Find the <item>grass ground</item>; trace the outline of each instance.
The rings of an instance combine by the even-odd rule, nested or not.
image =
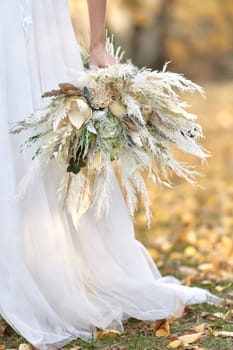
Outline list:
[[[136,221],[136,230],[137,236],[147,247],[159,268],[164,275],[174,275],[181,279],[184,284],[201,286],[224,298],[225,302],[220,307],[204,304],[187,307],[182,318],[175,320],[170,320],[170,331],[166,330],[166,336],[158,338],[158,329],[163,329],[164,325],[146,323],[132,319],[125,323],[125,331],[119,338],[100,333],[99,338],[88,343],[77,340],[68,345],[67,348],[75,347],[79,349],[132,350],[164,350],[179,343],[174,343],[180,336],[199,332],[190,329],[198,325],[201,330],[198,340],[185,345],[180,344],[179,349],[233,350],[233,345],[233,179],[233,145],[232,141],[233,123],[233,83],[211,84],[206,86],[207,96],[206,101],[196,97],[191,98],[192,110],[198,114],[206,136],[203,144],[213,154],[206,165],[201,165],[191,157],[181,158],[195,164],[204,175],[198,181],[205,189],[194,187],[177,178],[173,179],[175,189],[153,188],[150,183],[154,217],[152,226],[148,231],[142,213],[138,214]],[[7,348],[15,348],[26,341],[19,336],[6,324],[2,320],[0,327],[0,350]],[[226,333],[225,337],[221,336],[221,331],[232,333]]]

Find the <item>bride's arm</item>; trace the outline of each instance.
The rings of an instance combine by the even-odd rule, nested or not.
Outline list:
[[[90,59],[89,64],[90,68],[99,67],[104,67],[115,63],[115,59],[106,51],[105,46],[105,26],[106,4],[106,0],[88,0],[88,4],[90,23],[91,40],[90,41]]]

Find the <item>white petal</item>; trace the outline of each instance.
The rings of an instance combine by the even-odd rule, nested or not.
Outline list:
[[[73,111],[70,111],[68,114],[69,119],[71,123],[75,128],[79,129],[83,124],[86,120],[85,116],[81,114],[79,114],[81,113],[77,110]]]
[[[100,121],[102,120],[106,117],[108,113],[108,109],[105,108],[104,110],[95,111],[93,114],[93,119],[96,120]]]
[[[68,116],[70,121],[72,125],[78,129],[87,121],[89,120],[92,114],[92,112],[90,108],[84,99],[80,98],[79,98],[70,102],[70,109],[68,113]]]
[[[93,124],[89,123],[87,127],[88,128],[86,129],[92,133],[97,134],[96,128],[95,128]]]

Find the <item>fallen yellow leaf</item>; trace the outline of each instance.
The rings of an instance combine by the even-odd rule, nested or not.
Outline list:
[[[173,341],[172,341],[168,344],[168,348],[175,349],[179,348],[182,344],[182,341],[178,339]]]
[[[220,312],[215,312],[217,313],[213,313],[212,316],[217,317],[215,318],[225,319],[225,314],[224,314]]]
[[[165,337],[169,336],[169,332],[167,330],[163,329],[158,329],[160,330],[157,330],[155,334],[157,338],[158,337]]]
[[[166,320],[162,320],[162,321],[158,328],[157,328],[155,333],[156,337],[165,337],[169,336],[170,332],[170,326],[168,321]]]
[[[225,315],[225,319],[233,319],[233,309],[232,309],[228,311]]]
[[[201,337],[203,333],[202,332],[198,332],[198,333],[183,335],[185,336],[179,336],[178,339],[182,341],[184,345],[187,345],[192,344],[198,341]]]
[[[99,339],[113,338],[117,338],[121,335],[120,334],[118,331],[112,330],[108,330],[104,331],[100,330],[97,330],[96,333],[96,337]]]
[[[206,323],[201,323],[203,324],[200,324],[196,326],[189,329],[185,329],[185,332],[190,333],[204,333],[205,329],[205,327]]]

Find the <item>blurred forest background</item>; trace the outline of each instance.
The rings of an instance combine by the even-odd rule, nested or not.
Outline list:
[[[112,0],[108,0],[108,7],[107,24],[110,31],[114,33],[117,40],[122,46],[126,52],[126,57],[130,57],[139,66],[148,66],[161,69],[165,61],[173,61],[169,68],[175,71],[182,72],[187,76],[194,79],[214,79],[221,80],[233,78],[233,0]],[[87,0],[70,0],[70,6],[76,32],[85,36],[88,28]]]
[[[177,178],[173,178],[174,189],[169,189],[151,186],[151,197],[154,217],[151,229],[147,229],[143,214],[139,213],[136,219],[136,234],[147,246],[156,262],[165,273],[174,273],[193,280],[200,277],[216,280],[233,279],[233,113],[233,0],[108,0],[107,23],[110,32],[114,33],[116,40],[126,52],[126,58],[131,58],[133,62],[140,66],[146,66],[156,69],[161,69],[166,61],[170,61],[169,70],[185,74],[185,76],[204,86],[207,97],[203,100],[200,96],[186,97],[190,103],[192,112],[198,115],[206,137],[202,142],[212,155],[207,164],[201,164],[192,157],[179,155],[180,159],[196,165],[198,170],[203,174],[197,181],[205,188],[193,187]],[[74,27],[79,41],[86,40],[89,24],[86,0],[70,0],[70,6]]]

